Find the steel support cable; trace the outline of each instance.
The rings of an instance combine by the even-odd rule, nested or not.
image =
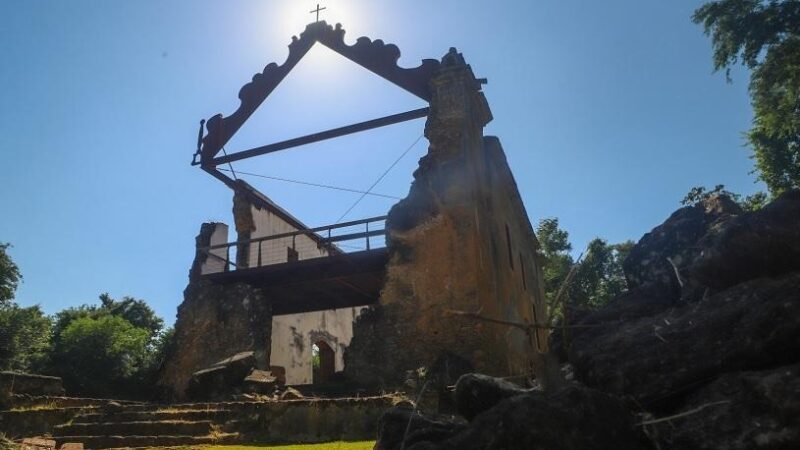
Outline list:
[[[286,182],[309,186],[329,189],[369,195],[397,200],[401,200],[401,197],[377,193],[368,192],[359,190],[329,185],[290,179],[265,175],[241,171],[236,171],[240,175],[245,175]],[[228,172],[233,172],[232,170],[221,168],[217,170]]]
[[[367,190],[343,213],[335,223],[338,224],[367,196],[376,185],[380,183],[385,176],[393,169],[406,154],[412,150],[423,137],[425,135],[420,135],[378,178]]]
[[[228,165],[230,169],[230,171],[233,176],[234,180],[237,180],[237,176],[235,171],[234,170],[231,162],[229,162]],[[221,149],[224,155],[227,156],[227,153],[224,147],[224,145]],[[224,170],[226,169],[221,169]]]

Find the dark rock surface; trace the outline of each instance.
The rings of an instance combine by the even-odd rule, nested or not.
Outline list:
[[[378,435],[375,450],[398,450],[402,448],[409,449],[418,444],[435,444],[449,438],[466,427],[466,423],[445,418],[435,418],[419,414],[409,405],[398,405],[386,411],[381,417],[378,423]]]
[[[764,371],[731,373],[723,375],[715,381],[691,394],[679,409],[683,411],[699,411],[695,413],[660,423],[653,431],[657,433],[663,449],[734,450],[769,449],[797,449],[800,438],[800,365],[797,364]]]
[[[645,405],[683,393],[711,379],[717,374],[730,371],[754,369],[792,363],[800,357],[800,272],[774,279],[766,278],[749,281],[714,295],[704,301],[669,310],[657,315],[636,320],[620,322],[612,326],[588,329],[571,343],[570,361],[574,366],[577,379],[589,385],[611,393],[632,395]]]
[[[692,262],[700,252],[696,244],[707,232],[714,222],[742,212],[741,208],[729,198],[725,196],[713,196],[706,201],[677,210],[662,224],[643,236],[627,257],[623,265],[629,287],[634,288],[649,283],[670,287],[676,293],[680,292],[673,266],[681,268]]]
[[[597,449],[651,449],[650,443],[640,429],[636,429],[634,417],[620,400],[610,395],[578,385],[572,385],[550,393],[530,391],[504,399],[492,407],[475,416],[468,426],[455,422],[439,421],[417,415],[410,416],[412,410],[396,408],[387,412],[379,423],[379,438],[376,450],[393,450],[401,448],[406,427],[411,417],[411,427],[404,444],[407,450],[533,449],[546,450]],[[479,386],[493,385],[482,378]]]
[[[631,289],[618,297],[605,307],[594,311],[580,310],[577,315],[570,310],[570,324],[597,326],[614,326],[613,324],[623,321],[629,321],[652,316],[679,305],[679,301],[672,288],[659,284],[647,283],[647,284]],[[569,349],[573,341],[583,334],[601,331],[593,328],[574,328],[569,330],[559,329],[554,330],[550,337],[550,348],[562,362],[567,361]]]
[[[774,276],[791,271],[800,271],[800,189],[786,192],[760,210],[742,214],[714,224],[709,231],[698,243],[699,251],[689,268],[689,277],[717,291],[747,280],[767,276]]]
[[[457,410],[466,419],[471,420],[480,413],[493,407],[499,402],[508,398],[528,392],[528,390],[522,388],[517,385],[501,379],[474,373],[462,376],[458,381],[455,388],[454,398]]]
[[[697,205],[680,209],[642,238],[624,264],[630,290],[599,311],[569,310],[570,325],[589,325],[551,334],[550,350],[570,362],[576,383],[555,391],[527,390],[494,378],[474,374],[464,375],[458,382],[454,396],[457,412],[471,421],[466,428],[447,431],[443,424],[432,426],[423,419],[412,419],[415,438],[406,442],[407,450],[496,449],[617,449],[656,448],[665,450],[702,449],[800,449],[800,278],[800,191],[789,191],[759,211],[744,212],[726,196],[715,196]],[[387,415],[382,422],[382,449],[400,448],[403,427],[409,416]],[[425,438],[425,430],[431,430],[431,438]]]
[[[233,395],[241,392],[246,379],[253,371],[256,363],[253,352],[242,352],[213,364],[211,367],[194,372],[190,381],[187,391],[188,397],[197,400],[224,400],[229,398]]]
[[[426,375],[426,379],[430,381],[438,397],[437,409],[439,413],[453,413],[456,407],[451,390],[463,375],[474,372],[474,368],[468,360],[450,352],[445,351],[440,355],[427,371]]]

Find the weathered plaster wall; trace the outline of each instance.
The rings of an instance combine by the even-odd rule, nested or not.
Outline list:
[[[279,213],[276,205],[257,191],[242,182],[234,195],[234,206],[233,210],[238,240],[241,241],[297,231],[302,228],[299,223],[290,223],[285,216],[289,213]],[[316,241],[307,235],[300,235],[295,237],[290,237],[268,240],[243,246],[238,249],[237,264],[246,267],[255,267],[269,264],[284,263],[288,261],[288,249],[293,248],[298,254],[299,260],[321,257],[328,254],[327,248],[318,246]]]
[[[425,132],[430,144],[428,154],[421,159],[408,197],[393,207],[387,220],[390,260],[379,306],[367,310],[357,321],[353,339],[346,355],[346,373],[351,378],[365,384],[391,386],[402,382],[406,371],[430,365],[446,351],[468,360],[479,371],[495,375],[516,375],[530,372],[533,355],[530,337],[520,330],[448,314],[448,310],[480,311],[483,316],[519,322],[533,322],[534,302],[542,303],[542,295],[536,251],[538,245],[498,139],[483,137],[482,129],[492,118],[478,82],[460,55],[452,51],[444,57],[442,69],[431,82],[433,97]],[[537,316],[542,321],[544,312],[540,305]]]
[[[325,341],[336,353],[335,365],[336,371],[342,371],[344,367],[344,350],[350,343],[353,331],[353,322],[363,307],[359,307],[288,315],[277,316],[273,317],[272,336],[271,365],[281,366],[285,368],[287,384],[293,385],[300,384],[311,384],[313,380],[311,360],[312,356],[312,344],[321,340]]]
[[[312,356],[312,344],[319,340],[325,340],[336,353],[336,370],[343,370],[344,364],[343,356],[345,347],[351,340],[354,320],[361,308],[348,308],[342,309],[277,316],[272,319],[271,356],[270,365],[285,367],[287,384],[309,384],[313,381],[311,360]],[[234,198],[234,209],[239,240],[250,239],[295,231],[299,229],[296,225],[288,222],[281,214],[274,211],[272,206],[267,204],[268,200],[251,191],[237,193]],[[327,255],[327,249],[318,247],[316,240],[304,235],[293,238],[282,238],[263,242],[261,246],[261,265],[287,262],[287,247],[292,247],[297,251],[299,260],[321,257]],[[251,245],[246,251],[248,255],[247,263],[249,267],[257,267],[259,249],[257,245]]]
[[[327,255],[327,250],[318,246],[316,241],[305,235],[301,235],[293,238],[289,237],[263,241],[260,247],[262,265],[281,263],[287,262],[288,248],[294,248],[298,253],[299,260],[321,257]],[[297,231],[297,228],[291,225],[271,211],[251,205],[251,212],[254,228],[250,235],[252,239],[267,236]],[[248,267],[256,267],[258,263],[259,245],[252,245],[249,250]]]

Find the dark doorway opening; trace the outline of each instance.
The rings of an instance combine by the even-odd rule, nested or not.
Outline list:
[[[312,357],[313,379],[314,384],[327,381],[331,379],[335,372],[335,351],[324,341],[321,340],[316,342],[312,345]]]

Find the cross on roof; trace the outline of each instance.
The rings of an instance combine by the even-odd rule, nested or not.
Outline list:
[[[319,15],[320,11],[327,9],[326,7],[322,7],[321,9],[319,4],[317,4],[317,8],[314,10],[310,11],[310,13],[316,13],[316,22],[319,22]]]

